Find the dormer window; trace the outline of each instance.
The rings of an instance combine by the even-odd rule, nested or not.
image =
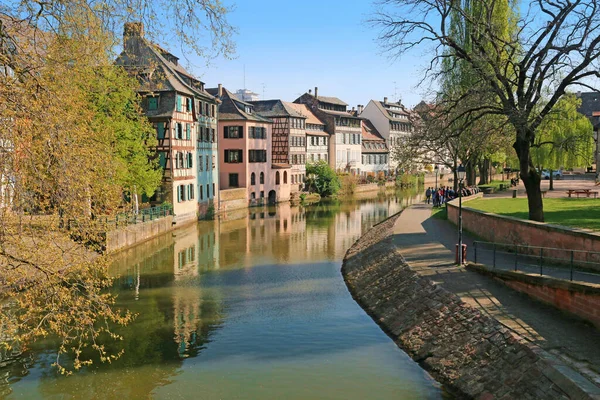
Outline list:
[[[253,113],[252,112],[252,111],[251,107],[247,106],[245,106],[245,112],[249,114]]]

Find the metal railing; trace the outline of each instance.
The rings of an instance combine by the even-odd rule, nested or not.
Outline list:
[[[532,273],[556,277],[563,279],[587,281],[600,284],[600,252],[524,245],[478,241],[473,242],[474,262],[490,265],[494,268]]]
[[[130,212],[126,212],[118,213],[112,216],[102,216],[86,222],[86,224],[94,225],[98,229],[102,229],[109,230],[113,228],[117,228],[135,224],[142,223],[171,215],[173,215],[173,206],[168,204],[139,210],[137,214]],[[78,220],[71,220],[67,221],[69,231],[72,227],[80,225],[79,224]]]

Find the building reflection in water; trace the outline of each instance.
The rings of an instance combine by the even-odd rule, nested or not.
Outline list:
[[[406,206],[412,196],[400,197],[393,196],[388,198],[324,202],[306,207],[283,204],[268,208],[254,208],[224,215],[215,221],[203,221],[164,235],[134,248],[120,253],[110,271],[116,277],[113,289],[118,295],[118,306],[128,309],[139,316],[130,326],[117,330],[125,339],[121,342],[106,341],[107,348],[115,352],[122,347],[126,350],[120,359],[108,365],[95,360],[79,380],[72,381],[56,379],[50,362],[44,361],[48,354],[37,356],[33,366],[52,379],[43,380],[39,389],[47,396],[63,393],[77,393],[79,397],[118,396],[129,398],[149,397],[155,388],[169,383],[171,377],[179,371],[185,359],[196,357],[207,346],[226,318],[224,301],[226,286],[205,287],[201,283],[204,274],[217,270],[243,268],[269,264],[308,264],[325,260],[341,261],[347,249],[371,226]],[[148,369],[148,375],[125,373],[134,367],[138,369]],[[13,376],[7,380],[16,381],[18,377]],[[88,356],[98,358],[89,351]]]

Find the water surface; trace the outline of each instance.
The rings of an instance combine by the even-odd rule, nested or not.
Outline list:
[[[135,321],[123,330],[125,354],[111,365],[97,363],[70,377],[59,377],[50,366],[55,356],[50,342],[9,368],[0,369],[6,382],[0,389],[0,397],[16,398],[223,399],[439,399],[443,394],[438,384],[391,341],[352,299],[339,272],[344,253],[364,231],[412,201],[412,197],[402,195],[296,207],[285,204],[275,208],[243,210],[224,215],[220,221],[204,222],[177,231],[120,254],[111,271],[117,277],[114,290],[119,296],[119,304],[139,314]]]

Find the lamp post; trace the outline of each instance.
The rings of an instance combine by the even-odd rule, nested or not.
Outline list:
[[[439,169],[438,165],[436,164],[434,168],[435,174],[435,185],[434,189],[438,190],[437,189],[437,181],[438,177]]]
[[[458,246],[459,256],[458,254],[459,265],[462,265],[464,261],[463,259],[462,240],[462,187],[463,181],[466,175],[465,167],[461,164],[457,169],[457,175],[459,182],[459,206],[458,229]]]

